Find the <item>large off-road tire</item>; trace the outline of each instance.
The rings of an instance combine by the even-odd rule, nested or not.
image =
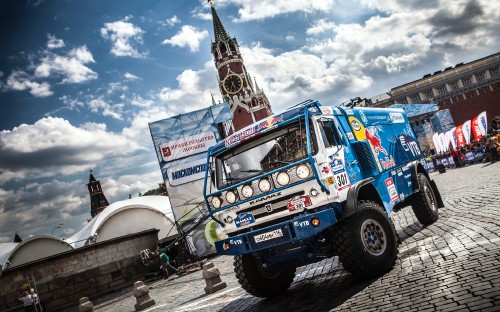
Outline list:
[[[333,238],[333,244],[335,249],[344,268],[349,272],[360,277],[369,278],[381,275],[391,269],[394,265],[397,258],[398,250],[398,245],[397,234],[393,224],[381,206],[375,202],[369,201],[358,201],[358,212],[335,226]]]
[[[430,183],[426,176],[423,174],[419,173],[417,177],[419,185],[419,192],[415,193],[412,204],[412,208],[416,217],[421,224],[425,225],[429,225],[433,223],[438,220],[439,216],[438,208],[438,204]]]
[[[235,256],[233,264],[234,266],[234,271],[240,285],[251,295],[259,297],[271,297],[282,293],[289,288],[293,281],[296,269],[295,267],[289,268],[284,268],[272,271],[264,269],[258,261],[250,254],[244,254],[246,255]]]

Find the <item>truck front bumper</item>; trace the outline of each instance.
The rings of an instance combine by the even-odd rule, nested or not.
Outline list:
[[[215,242],[215,246],[218,254],[223,255],[240,255],[267,249],[290,243],[297,242],[308,239],[314,236],[325,229],[335,224],[337,220],[333,209],[330,208],[319,212],[299,215],[291,220],[276,224],[254,231],[252,231]]]

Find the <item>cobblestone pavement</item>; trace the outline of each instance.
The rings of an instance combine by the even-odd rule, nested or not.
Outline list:
[[[464,168],[449,170],[444,174],[432,173],[432,178],[436,181],[445,202],[445,208],[440,209],[440,219],[434,224],[425,228],[415,219],[410,206],[392,215],[401,241],[399,257],[393,270],[381,277],[367,281],[357,280],[344,270],[336,257],[317,263],[298,268],[296,277],[290,289],[284,294],[272,299],[262,299],[251,296],[241,289],[234,275],[231,257],[218,257],[211,260],[221,272],[221,279],[228,284],[226,288],[208,296],[204,291],[205,283],[199,271],[171,280],[163,280],[149,283],[151,296],[157,304],[144,311],[347,311],[496,311],[500,311],[500,162],[493,164],[476,164]],[[95,306],[95,311],[134,311],[135,298],[129,293]]]

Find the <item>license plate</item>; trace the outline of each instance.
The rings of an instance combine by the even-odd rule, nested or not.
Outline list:
[[[283,236],[283,233],[281,229],[277,229],[270,232],[265,233],[254,236],[254,239],[256,243],[257,243],[273,239],[278,238]]]

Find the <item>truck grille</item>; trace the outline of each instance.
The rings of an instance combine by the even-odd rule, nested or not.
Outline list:
[[[255,219],[267,216],[271,214],[277,213],[288,209],[287,204],[290,200],[296,196],[300,196],[305,194],[304,190],[287,196],[276,199],[262,204],[253,206],[239,211],[236,213],[238,214],[246,212],[249,212],[253,214]]]

